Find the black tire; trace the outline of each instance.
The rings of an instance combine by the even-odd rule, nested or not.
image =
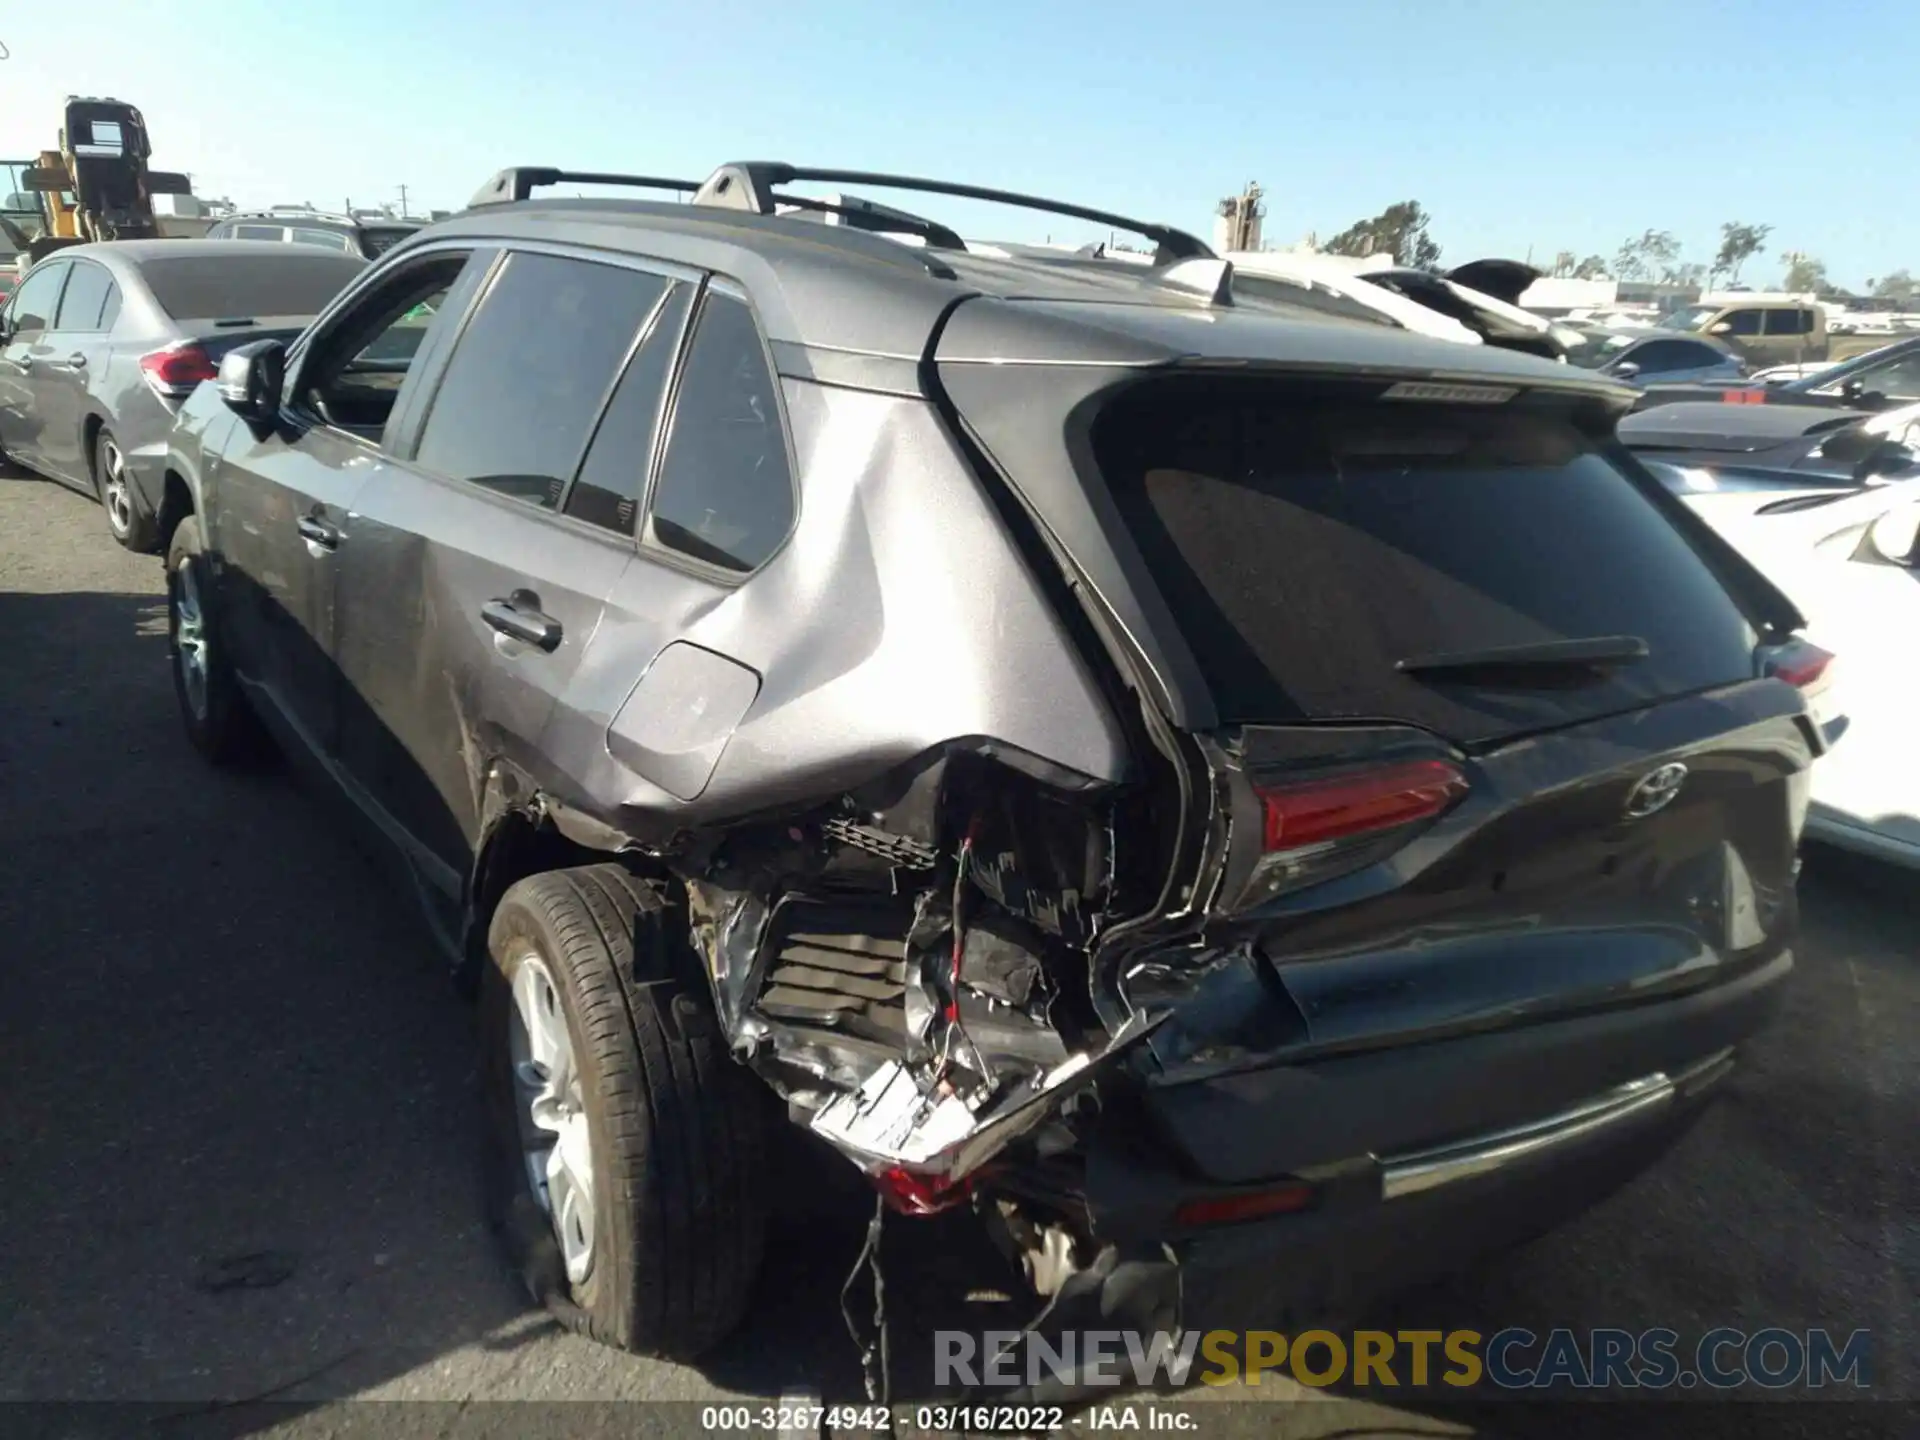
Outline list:
[[[126,459],[111,431],[103,426],[95,436],[89,461],[96,494],[105,512],[110,533],[120,545],[137,553],[149,553],[156,547],[157,523],[142,507],[139,492],[126,468]]]
[[[530,1293],[572,1329],[623,1350],[678,1359],[694,1359],[728,1336],[740,1323],[761,1263],[766,1227],[765,1124],[770,1095],[729,1053],[685,933],[684,913],[657,887],[610,863],[535,875],[510,887],[491,919],[480,1009],[496,1218]],[[546,967],[564,1010],[591,1144],[594,1218],[591,1269],[576,1284],[569,1280],[559,1242],[529,1178],[510,1044],[515,974],[531,952]]]
[[[170,542],[166,560],[169,659],[176,697],[188,739],[204,758],[217,766],[249,765],[261,759],[269,747],[263,730],[239,688],[219,640],[219,626],[198,517],[190,514],[177,525]],[[188,648],[199,649],[202,683],[196,688],[184,657]],[[185,599],[190,598],[198,620],[190,636],[183,634]]]

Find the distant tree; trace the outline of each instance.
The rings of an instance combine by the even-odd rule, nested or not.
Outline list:
[[[1828,288],[1827,272],[1824,262],[1804,252],[1792,251],[1781,256],[1785,267],[1781,288],[1790,292],[1821,292]]]
[[[1670,277],[1669,283],[1682,286],[1700,287],[1708,277],[1708,265],[1696,262],[1673,265],[1669,273]]]
[[[1604,279],[1611,278],[1605,259],[1598,255],[1590,255],[1576,265],[1572,272],[1574,278],[1586,280]]]
[[[1565,250],[1558,252],[1548,273],[1554,278],[1565,278],[1573,275],[1578,265],[1577,254],[1572,251]]]
[[[1648,279],[1669,280],[1680,253],[1680,246],[1671,232],[1649,229],[1636,237],[1630,237],[1620,245],[1613,262],[1613,273],[1617,278],[1629,280]]]
[[[1427,233],[1429,218],[1417,201],[1408,201],[1391,205],[1377,216],[1357,222],[1331,239],[1324,248],[1329,253],[1357,257],[1381,254],[1391,255],[1397,265],[1431,269],[1437,265],[1442,251]]]
[[[1722,242],[1709,274],[1727,276],[1730,283],[1738,283],[1741,265],[1764,250],[1767,237],[1771,234],[1772,226],[1728,221],[1721,226]]]
[[[1868,281],[1873,296],[1877,298],[1898,300],[1903,302],[1911,300],[1920,289],[1920,284],[1915,281],[1907,269],[1899,269],[1876,281]]]

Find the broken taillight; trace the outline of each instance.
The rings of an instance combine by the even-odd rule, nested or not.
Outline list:
[[[218,378],[218,368],[200,344],[181,342],[142,356],[138,362],[145,381],[155,394],[166,400],[185,399],[202,382]]]
[[[1262,815],[1262,854],[1248,887],[1253,897],[1262,898],[1368,864],[1410,838],[1412,829],[1441,815],[1467,792],[1470,784],[1460,768],[1448,760],[1435,758],[1382,763],[1371,767],[1291,781],[1261,781],[1254,784]]]
[[[888,1205],[900,1213],[922,1216],[935,1214],[964,1202],[971,1192],[971,1177],[953,1180],[921,1174],[896,1166],[871,1175],[873,1182]]]

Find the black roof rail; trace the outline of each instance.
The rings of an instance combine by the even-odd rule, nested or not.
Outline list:
[[[521,166],[502,169],[478,191],[469,203],[469,208],[525,201],[535,188],[567,183],[623,186],[694,193],[701,188],[699,182],[622,174],[567,171],[552,167]]]
[[[775,195],[775,188],[797,182],[841,184],[941,194],[1002,204],[1089,221],[1138,234],[1156,242],[1160,262],[1213,258],[1213,250],[1198,238],[1179,229],[1078,205],[1019,193],[926,178],[859,171],[795,166],[784,162],[750,161],[723,164],[698,189],[693,203],[744,210],[765,215],[773,214],[778,203],[795,203],[792,197]]]

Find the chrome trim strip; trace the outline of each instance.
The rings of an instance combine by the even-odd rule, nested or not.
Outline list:
[[[1706,1058],[1673,1077],[1657,1071],[1543,1119],[1485,1134],[1464,1142],[1383,1158],[1381,1176],[1381,1199],[1388,1200],[1419,1193],[1524,1162],[1624,1123],[1648,1119],[1669,1109],[1678,1094],[1702,1079],[1717,1079],[1731,1068],[1732,1051],[1728,1048]]]

